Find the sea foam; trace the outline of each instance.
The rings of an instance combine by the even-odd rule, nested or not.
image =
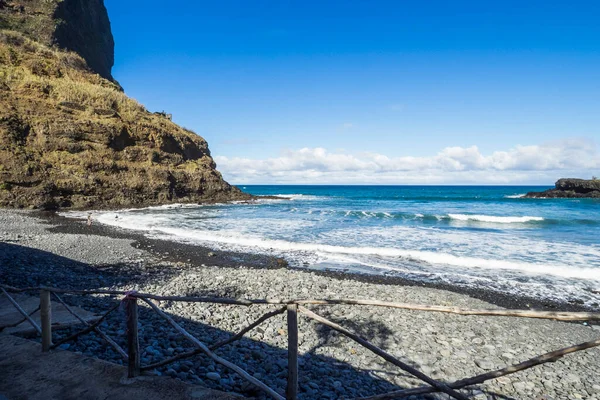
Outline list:
[[[497,216],[481,215],[459,214],[448,214],[448,218],[461,221],[473,221],[495,223],[502,223],[506,224],[513,223],[523,223],[535,221],[542,221],[545,219],[541,217],[531,216]]]
[[[93,222],[144,232],[149,237],[206,246],[218,250],[231,250],[272,255],[285,258],[296,267],[338,269],[344,271],[401,276],[410,279],[462,285],[536,297],[567,300],[575,298],[590,304],[600,301],[600,296],[595,294],[600,288],[600,244],[594,235],[600,228],[600,220],[593,202],[583,202],[576,206],[571,202],[540,203],[519,201],[506,198],[520,192],[491,189],[481,199],[480,192],[488,189],[461,189],[463,193],[474,193],[468,198],[456,195],[456,188],[396,188],[374,188],[372,198],[366,198],[364,189],[328,188],[326,192],[318,190],[313,193],[278,194],[291,200],[264,199],[253,203],[209,205],[174,205],[114,211],[92,211]],[[60,214],[86,220],[88,212]],[[272,191],[267,194],[286,192],[282,189]],[[584,224],[583,230],[574,228]]]
[[[117,213],[105,213],[98,216],[98,221],[104,224],[134,230],[145,230],[155,236],[177,241],[194,242],[200,244],[208,244],[212,243],[232,246],[250,251],[265,251],[282,253],[302,252],[337,255],[371,256],[401,259],[451,267],[521,271],[528,274],[536,274],[551,275],[564,278],[571,278],[600,281],[600,270],[592,268],[585,268],[545,263],[533,263],[456,255],[443,252],[424,251],[372,246],[357,247],[341,246],[317,243],[307,243],[267,239],[262,237],[239,233],[234,231],[222,231],[218,232],[193,229],[186,229],[167,226],[167,218],[150,215],[126,214],[121,216]],[[394,270],[394,266],[384,268]],[[383,268],[380,264],[374,267]]]

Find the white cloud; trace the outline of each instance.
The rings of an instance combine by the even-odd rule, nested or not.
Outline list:
[[[285,151],[279,157],[263,159],[215,157],[219,169],[227,180],[236,183],[292,183],[421,184],[485,183],[494,184],[523,183],[550,183],[562,176],[578,176],[585,177],[600,173],[600,153],[595,142],[584,139],[570,139],[561,141],[529,146],[517,146],[505,151],[496,151],[487,155],[482,154],[477,146],[444,148],[435,155],[424,157],[401,156],[396,157],[375,153],[352,154],[345,152],[330,152],[323,148],[306,148]]]

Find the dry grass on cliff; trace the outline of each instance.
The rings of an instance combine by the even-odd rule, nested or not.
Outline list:
[[[112,110],[117,114],[120,122],[141,125],[159,132],[173,132],[196,139],[198,136],[193,132],[182,128],[165,118],[148,112],[141,104],[126,95],[117,84],[103,78],[89,70],[85,61],[76,53],[51,48],[32,40],[17,32],[0,30],[0,91],[8,89],[13,99],[18,98],[21,103],[26,99],[45,105],[45,109],[58,109],[62,103],[72,103],[82,109],[71,115],[83,121],[100,121],[110,125],[102,112]],[[39,120],[47,122],[47,116],[41,116]],[[36,120],[28,121],[35,126]],[[35,119],[35,114],[29,117]]]
[[[93,113],[95,109],[102,110],[112,110],[118,113],[124,121],[133,121],[142,113],[146,113],[145,108],[135,101],[124,94],[117,85],[98,76],[89,71],[84,60],[75,53],[51,49],[27,38],[17,32],[3,31],[0,34],[0,85],[4,85],[13,92],[23,94],[40,95],[56,105],[64,102],[73,103],[83,106],[89,113]]]
[[[0,29],[27,32],[28,36],[34,38],[43,43],[50,43],[52,39],[52,35],[55,30],[56,21],[51,17],[53,16],[58,4],[61,0],[45,0],[41,1],[21,0],[8,0],[4,10],[0,17]],[[25,13],[20,11],[23,9],[28,11]]]
[[[77,54],[49,47],[32,40],[17,32],[0,30],[0,206],[20,207],[31,206],[45,208],[66,207],[79,208],[160,204],[172,201],[198,201],[217,198],[227,199],[244,197],[225,183],[217,172],[205,141],[193,132],[180,127],[165,117],[149,112],[135,100],[127,97],[116,83],[105,79],[91,71],[84,60]]]

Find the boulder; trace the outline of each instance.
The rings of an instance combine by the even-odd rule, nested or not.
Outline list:
[[[589,180],[572,178],[561,178],[555,184],[555,188],[540,192],[532,192],[528,193],[523,197],[528,198],[600,198],[600,179],[593,179]]]

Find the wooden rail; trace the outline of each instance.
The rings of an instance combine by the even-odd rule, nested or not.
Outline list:
[[[142,293],[136,293],[134,297],[165,301],[172,301],[193,302],[249,306],[262,304],[281,305],[293,304],[304,305],[349,305],[374,306],[421,311],[449,313],[461,315],[504,316],[547,319],[563,321],[600,321],[600,312],[564,312],[508,309],[473,309],[445,306],[415,304],[363,299],[298,299],[292,300],[270,299],[239,299],[210,297],[164,296]],[[56,293],[87,295],[95,294],[116,295],[128,295],[129,291],[62,289],[46,289]],[[17,288],[7,285],[0,285],[0,287],[12,292],[39,292],[40,287]]]
[[[418,311],[450,313],[461,315],[505,316],[525,318],[536,318],[566,321],[600,321],[600,313],[588,312],[552,312],[529,310],[475,309],[357,299],[309,299],[289,300],[267,299],[240,299],[184,296],[160,296],[130,291],[88,290],[61,289],[41,287],[17,288],[0,284],[0,289],[24,318],[20,322],[28,321],[42,337],[42,351],[48,351],[89,332],[94,331],[110,345],[127,361],[129,378],[133,378],[145,371],[157,368],[202,353],[227,368],[235,372],[244,379],[262,390],[271,397],[278,400],[296,400],[298,396],[298,317],[299,313],[344,335],[427,384],[421,387],[361,398],[360,400],[377,400],[401,398],[412,395],[443,392],[455,399],[468,399],[461,389],[553,361],[572,353],[600,346],[600,338],[587,342],[550,352],[498,370],[448,383],[436,380],[364,339],[357,334],[317,314],[304,306],[311,305],[352,305],[385,307]],[[267,320],[287,311],[288,357],[288,373],[285,397],[241,368],[215,354],[215,350],[240,339],[247,333]],[[259,305],[279,305],[283,307],[268,312],[233,336],[209,346],[197,339],[154,303],[161,301],[197,302],[246,306]],[[156,363],[144,366],[140,365],[140,356],[138,330],[138,299],[142,301],[197,348],[193,351],[179,354]],[[124,296],[121,302],[114,305],[94,323],[90,324],[78,315],[60,298],[59,293],[86,295],[97,294]],[[73,315],[83,324],[85,328],[53,344],[51,318],[51,293]],[[122,304],[125,308],[127,327],[127,352],[120,348],[116,342],[99,329],[99,325]],[[35,291],[40,293],[41,329],[31,317],[33,313],[27,314],[8,292],[26,292]]]

